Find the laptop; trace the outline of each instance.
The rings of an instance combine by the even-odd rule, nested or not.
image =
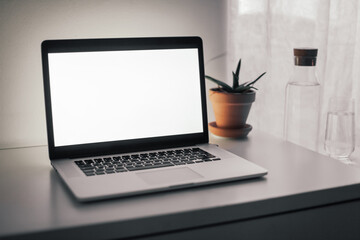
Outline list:
[[[60,40],[46,40],[41,44],[49,158],[53,167],[78,201],[83,202],[191,187],[263,176],[267,170],[229,152],[209,143],[202,40],[198,37],[163,37],[157,38],[76,39]]]

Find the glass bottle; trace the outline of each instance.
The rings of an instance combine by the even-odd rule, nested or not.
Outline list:
[[[315,69],[318,50],[309,48],[294,48],[294,58],[295,62],[293,74],[286,86],[285,114],[284,127],[284,138],[289,141],[315,151],[318,151],[318,134],[320,103],[320,85],[317,78]]]

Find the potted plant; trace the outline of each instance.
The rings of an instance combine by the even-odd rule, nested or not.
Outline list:
[[[210,89],[210,98],[214,111],[216,121],[209,124],[210,131],[215,135],[227,137],[245,137],[252,129],[251,125],[245,124],[252,104],[255,100],[255,90],[258,90],[253,86],[266,72],[263,73],[253,81],[249,82],[239,83],[239,77],[241,65],[241,58],[237,65],[236,71],[232,72],[233,78],[233,82],[232,86],[207,75],[205,77],[218,85],[218,87]]]

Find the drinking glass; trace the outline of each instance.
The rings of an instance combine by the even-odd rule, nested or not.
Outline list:
[[[349,158],[351,154],[355,148],[355,127],[354,100],[352,99],[341,97],[331,97],[329,103],[329,110],[327,114],[327,118],[325,138],[325,149],[330,156],[331,157],[339,160],[347,164],[354,164]]]

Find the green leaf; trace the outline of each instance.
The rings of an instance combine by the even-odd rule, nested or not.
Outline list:
[[[233,74],[233,89],[237,88],[239,85],[239,76],[241,65],[241,59],[240,59],[237,66],[235,74],[234,72],[232,72]]]
[[[234,90],[236,91],[234,92],[240,93],[244,92],[250,89],[252,87],[248,86],[240,86]]]
[[[205,79],[206,78],[211,81],[219,85],[225,89],[227,91],[232,92],[233,90],[229,85],[219,80],[213,78],[209,76],[205,75]]]
[[[237,75],[233,72],[232,71],[233,77],[233,89],[236,89],[239,85],[239,79]]]
[[[241,65],[241,59],[240,59],[237,66],[236,71],[236,75],[239,80],[239,76]]]
[[[247,84],[246,86],[250,86],[254,84],[265,74],[267,73],[265,72],[263,73],[257,78],[253,81]]]
[[[250,86],[240,86],[242,87],[238,86],[240,87],[236,88],[234,92],[239,93],[243,93],[248,91],[252,89],[258,90],[257,88]]]
[[[247,86],[245,85],[249,83],[247,82],[240,84],[239,87],[243,86]]]

